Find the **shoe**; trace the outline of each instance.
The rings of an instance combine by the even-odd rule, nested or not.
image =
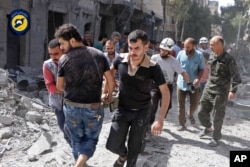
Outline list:
[[[214,147],[218,146],[218,140],[212,139],[211,140],[208,144],[210,147]]]
[[[202,130],[199,135],[200,138],[212,132],[212,129],[210,128],[206,128]]]
[[[126,161],[127,160],[122,160],[120,156],[115,162],[113,166],[114,167],[123,167]]]
[[[195,125],[196,122],[193,116],[192,116],[189,118],[192,125]]]
[[[146,134],[145,138],[143,139],[147,142],[150,142],[152,138],[152,136],[151,132],[147,131]]]
[[[178,127],[177,131],[178,129],[178,131],[182,131],[186,130],[186,126],[184,125],[180,125],[182,126]]]

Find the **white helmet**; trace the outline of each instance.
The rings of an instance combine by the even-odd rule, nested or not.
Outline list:
[[[202,37],[201,39],[200,37],[199,44],[208,43],[208,39],[206,37]]]
[[[164,38],[161,42],[159,47],[162,49],[170,51],[172,51],[174,44],[174,43],[173,39],[169,38]]]

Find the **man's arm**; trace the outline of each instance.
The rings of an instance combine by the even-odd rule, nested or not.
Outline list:
[[[167,84],[163,84],[159,86],[160,91],[162,96],[161,101],[161,105],[159,113],[156,120],[153,124],[151,128],[151,132],[155,135],[159,135],[160,134],[162,130],[165,117],[166,113],[167,112],[170,101],[170,94],[169,90],[167,86]]]
[[[65,88],[65,81],[64,77],[57,77],[57,80],[56,87],[58,90],[63,92]]]
[[[198,86],[200,82],[202,76],[204,72],[204,69],[201,70],[200,68],[198,75],[198,77],[193,81],[193,85]]]
[[[51,94],[58,93],[64,93],[62,92],[58,90],[57,91],[56,85],[56,81],[53,74],[52,73],[46,66],[47,65],[43,64],[43,75],[46,87],[49,93],[53,93]]]
[[[181,74],[186,82],[189,83],[190,81],[189,75],[188,75],[184,70]]]
[[[228,66],[230,67],[228,69],[230,70],[231,80],[231,84],[228,97],[230,99],[234,99],[236,96],[237,89],[239,85],[239,83],[240,85],[242,81],[241,78],[237,65],[235,59],[231,60],[233,61],[230,61]]]
[[[106,71],[104,74],[105,80],[103,89],[103,93],[102,98],[105,103],[105,101],[107,102],[111,102],[112,100],[112,93],[115,87],[115,82],[114,75],[115,71],[113,67],[111,67],[111,70]]]

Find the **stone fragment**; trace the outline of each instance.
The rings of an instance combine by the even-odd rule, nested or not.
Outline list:
[[[12,118],[11,118],[7,116],[1,116],[0,114],[0,123],[4,125],[7,125],[8,126],[12,124],[13,122]]]
[[[34,123],[34,122],[39,124],[40,123],[42,122],[42,118],[43,118],[41,114],[39,112],[35,111],[28,111],[26,114],[25,119],[26,117],[26,121],[27,120]]]
[[[0,139],[7,139],[13,136],[12,131],[9,129],[0,129]]]
[[[52,135],[49,133],[46,132],[42,133],[40,137],[38,139],[31,147],[27,152],[29,156],[34,155],[36,156],[41,154],[51,149],[52,139]]]

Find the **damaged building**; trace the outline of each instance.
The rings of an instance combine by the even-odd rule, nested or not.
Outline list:
[[[122,34],[126,31],[130,31],[139,28],[144,30],[148,33],[150,38],[157,41],[161,39],[163,34],[162,29],[162,5],[160,0],[155,1],[145,0],[70,0],[72,1],[64,0],[2,0],[0,3],[0,21],[2,24],[0,32],[1,37],[0,42],[0,67],[9,69],[18,66],[27,66],[40,68],[44,60],[48,59],[47,46],[48,41],[52,39],[56,28],[64,23],[71,23],[77,26],[82,35],[87,31],[91,31],[93,41],[97,41],[100,33],[106,33],[109,37],[113,31],[118,31]],[[30,16],[30,28],[24,35],[17,35],[13,33],[9,26],[10,13],[16,9],[22,9],[28,12]]]

